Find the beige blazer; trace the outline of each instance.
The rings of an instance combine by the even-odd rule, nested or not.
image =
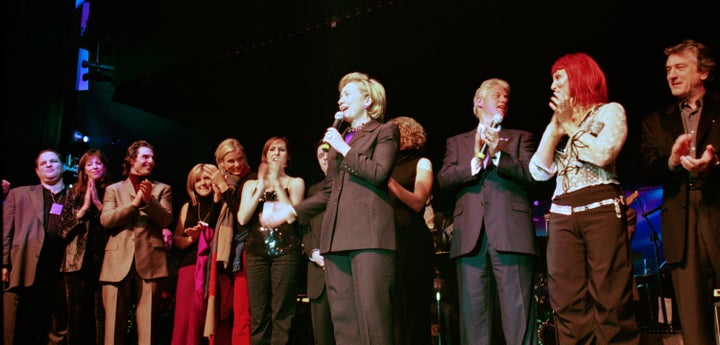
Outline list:
[[[139,275],[144,279],[151,279],[169,276],[167,262],[167,250],[163,240],[162,229],[169,226],[173,218],[172,209],[172,195],[170,186],[153,180],[152,201],[137,210],[132,204],[136,194],[132,182],[128,179],[111,185],[106,188],[100,222],[107,230],[109,237],[105,250],[105,254],[99,280],[103,282],[119,282],[128,275],[133,261]]]

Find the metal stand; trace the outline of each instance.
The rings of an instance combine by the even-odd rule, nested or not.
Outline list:
[[[436,310],[438,318],[440,332],[439,330],[438,334],[437,345],[441,345],[443,344],[442,340],[443,334],[442,318],[441,309],[441,295],[440,291],[436,291],[435,295],[436,303]]]
[[[662,312],[663,320],[666,324],[672,328],[672,325],[668,321],[668,315],[665,304],[664,296],[664,292],[661,273],[660,269],[659,256],[659,250],[661,246],[660,240],[656,231],[652,223],[648,220],[648,216],[657,211],[661,208],[656,208],[649,212],[643,212],[642,215],[649,227],[651,231],[650,241],[652,242],[654,249],[654,255],[656,272],[658,289],[658,294],[660,301],[660,311]],[[660,323],[658,319],[658,324]]]

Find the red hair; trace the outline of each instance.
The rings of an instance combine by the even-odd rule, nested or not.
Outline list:
[[[582,106],[589,106],[600,103],[606,103],[608,100],[608,94],[605,74],[594,59],[584,52],[580,52],[563,55],[552,65],[551,74],[555,74],[559,69],[564,69],[568,77],[569,96],[574,99],[575,105]]]

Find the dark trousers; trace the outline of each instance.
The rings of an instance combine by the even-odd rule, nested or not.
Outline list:
[[[336,342],[343,345],[348,344],[393,344],[392,306],[391,297],[395,274],[395,252],[390,250],[372,249],[356,250],[346,253],[330,253],[325,256],[325,270],[326,287],[331,310]]]
[[[675,292],[683,339],[685,344],[714,344],[713,288],[718,288],[720,284],[720,233],[714,231],[719,225],[713,223],[717,216],[712,209],[708,208],[703,201],[702,192],[697,189],[689,192],[687,239],[685,253],[685,260],[678,264],[670,265],[672,279]]]
[[[297,300],[297,292],[298,270],[301,258],[300,254],[288,254],[275,257],[260,256],[246,253],[248,292],[250,304],[251,328],[251,344],[256,345],[266,344],[279,345],[284,345],[288,343],[290,329],[295,315]]]
[[[558,339],[560,344],[638,344],[640,336],[632,307],[632,272],[626,215],[624,208],[617,210],[614,203],[567,215],[552,212],[549,221],[547,254],[549,298],[554,311]],[[619,191],[611,186],[588,188],[559,197],[552,201],[558,205],[579,206],[619,196]]]
[[[395,328],[395,345],[432,345],[431,322],[431,316],[435,300],[434,295],[434,270],[433,261],[434,251],[432,239],[427,235],[427,242],[411,239],[400,239],[398,243],[395,288],[393,298],[393,308]]]
[[[332,322],[330,308],[324,281],[324,270],[314,262],[309,262],[307,275],[308,283],[308,294],[310,298],[310,308],[313,337],[316,345],[335,345],[334,330]],[[313,298],[311,292],[311,286],[315,289],[319,289],[320,282],[322,285],[322,291]],[[318,281],[310,283],[313,279]]]
[[[67,301],[67,326],[68,330],[67,339],[67,345],[86,345],[95,344],[100,345],[104,344],[104,309],[102,303],[102,294],[99,281],[98,282],[99,272],[96,270],[88,270],[84,268],[79,271],[75,272],[64,273],[65,289]]]
[[[63,279],[59,273],[39,272],[35,285],[28,287],[16,287],[3,293],[3,299],[4,341],[6,345],[22,344],[27,345],[36,345],[58,344],[62,342],[67,333],[66,318],[66,305]]]
[[[499,300],[500,317],[505,340],[508,345],[530,345],[536,341],[533,295],[533,281],[534,259],[532,255],[498,251],[488,245],[488,240],[484,230],[481,242],[476,251],[456,259],[459,295],[461,344],[497,344],[499,337],[493,334],[497,327],[493,324],[495,298]]]

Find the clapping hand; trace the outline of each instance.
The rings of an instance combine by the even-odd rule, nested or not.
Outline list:
[[[571,127],[576,127],[573,117],[574,110],[570,98],[559,90],[556,90],[551,97],[549,104],[550,108],[553,110],[553,117],[550,125],[554,125],[555,134],[560,135],[574,133],[574,129]]]
[[[483,141],[487,144],[489,156],[493,156],[497,151],[499,140],[499,134],[500,128],[486,127],[484,132],[482,133]]]
[[[263,227],[268,228],[276,228],[285,223],[290,223],[294,222],[297,214],[291,204],[282,202],[274,202],[273,205],[272,210],[264,210],[260,215],[260,222]]]
[[[153,188],[152,184],[149,180],[145,179],[140,184],[140,191],[142,194],[142,198],[145,204],[151,203],[150,202],[152,198],[152,188]]]
[[[692,134],[682,134],[676,139],[671,149],[671,154],[669,158],[669,162],[670,166],[674,167],[678,167],[682,164],[681,157],[688,156],[690,152],[690,150],[692,143]]]
[[[689,155],[684,155],[680,157],[680,163],[682,167],[691,172],[697,174],[705,171],[717,164],[718,160],[715,149],[713,145],[707,145],[702,155],[698,158],[694,158]]]
[[[139,188],[137,192],[136,196],[132,203],[135,208],[139,208],[147,204],[151,201],[152,197],[152,189],[153,187],[151,182],[146,179],[139,183]]]
[[[185,227],[184,233],[192,239],[192,241],[193,241],[198,238],[203,230],[204,230],[205,226],[199,222],[198,223],[198,224],[194,226],[186,228]]]

